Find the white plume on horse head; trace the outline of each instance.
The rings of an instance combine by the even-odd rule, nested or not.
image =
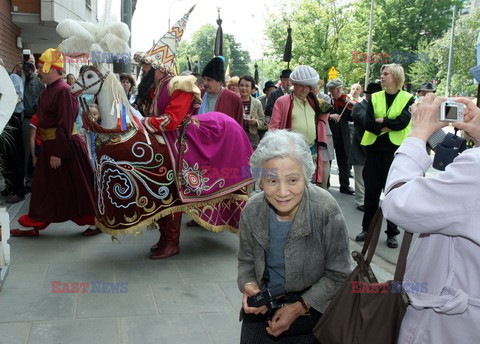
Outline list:
[[[118,21],[116,17],[109,14],[112,0],[106,0],[104,15],[98,23],[93,23],[68,19],[62,21],[58,24],[56,29],[59,34],[64,40],[59,47],[61,51],[68,54],[77,53],[105,52],[123,54],[131,52],[128,43],[130,35],[130,31],[127,24]]]

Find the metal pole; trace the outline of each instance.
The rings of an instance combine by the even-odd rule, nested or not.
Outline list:
[[[450,41],[449,58],[448,64],[447,79],[447,83],[446,87],[445,96],[448,97],[450,96],[450,90],[452,66],[453,54],[453,50],[455,26],[456,6],[455,4],[453,7],[452,20],[451,37]]]
[[[372,30],[373,22],[374,4],[374,0],[371,0],[370,19],[369,28],[368,49],[367,55],[366,68],[365,81],[364,90],[366,89],[369,82],[370,66],[370,59],[372,47]]]
[[[122,22],[128,25],[130,32],[131,32],[132,7],[132,0],[122,0],[121,5],[121,14]],[[114,62],[113,67],[114,73],[124,73],[131,74],[131,65],[130,60],[126,62]],[[129,45],[131,48],[131,36],[129,39]]]

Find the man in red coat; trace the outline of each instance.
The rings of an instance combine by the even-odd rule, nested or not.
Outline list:
[[[93,168],[90,163],[84,140],[76,132],[75,121],[79,108],[78,101],[70,92],[70,86],[62,79],[63,59],[60,50],[48,49],[40,57],[38,65],[40,79],[47,84],[47,88],[42,93],[37,111],[38,121],[38,131],[42,139],[41,151],[38,157],[33,178],[30,206],[28,215],[21,216],[18,221],[23,228],[10,230],[12,236],[38,236],[40,231],[53,222],[63,222],[71,220],[79,225],[90,225],[82,234],[87,236],[97,234],[101,231],[95,227],[94,196],[93,186],[94,182]]]
[[[231,117],[243,127],[243,103],[239,95],[232,91],[223,87],[225,73],[224,68],[224,62],[223,57],[217,56],[210,61],[205,67],[202,74],[204,81],[205,93],[202,100],[202,105],[198,113],[203,114],[209,112],[221,112]]]

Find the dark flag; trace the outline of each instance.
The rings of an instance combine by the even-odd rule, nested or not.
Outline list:
[[[218,18],[216,22],[217,22],[218,26],[215,39],[214,55],[217,56],[223,56],[223,31],[221,26],[222,22],[222,21],[220,17],[220,8],[218,8]]]
[[[254,75],[254,79],[256,84],[258,85],[259,83],[259,78],[258,65],[259,64],[255,63],[254,68],[255,68]]]
[[[288,63],[288,67],[286,68],[290,69],[289,64],[292,58],[292,38],[291,34],[292,30],[290,26],[287,29],[287,38],[285,47],[284,52],[283,61],[287,62]]]
[[[187,69],[188,71],[192,71],[192,66],[188,56],[187,57]]]

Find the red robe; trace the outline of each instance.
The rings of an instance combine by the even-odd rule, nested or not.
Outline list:
[[[240,97],[234,92],[226,88],[223,88],[216,102],[214,111],[223,113],[231,117],[236,121],[243,127],[243,103]]]
[[[62,222],[82,218],[90,218],[83,224],[93,224],[94,216],[94,176],[93,169],[89,160],[85,143],[79,135],[72,135],[76,117],[79,109],[78,100],[70,92],[70,87],[61,78],[46,87],[42,94],[37,111],[39,132],[44,128],[57,128],[55,138],[42,141],[41,149],[37,161],[33,178],[31,199],[28,217],[33,220],[45,222]],[[56,169],[50,168],[50,156],[55,156],[61,158],[61,166]]]

